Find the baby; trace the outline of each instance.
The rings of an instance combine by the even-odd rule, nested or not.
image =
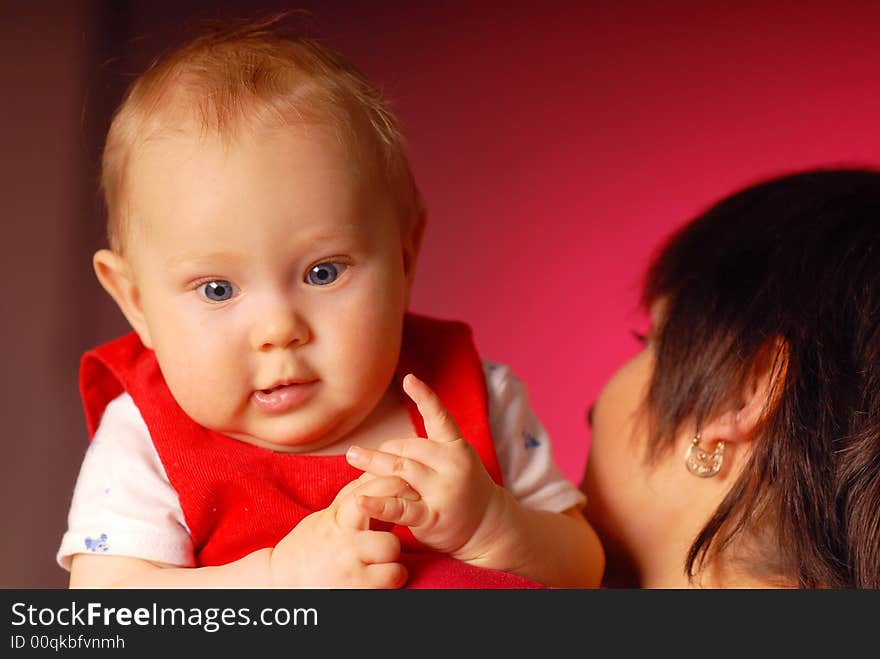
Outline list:
[[[597,586],[605,560],[595,534],[580,513],[584,498],[555,468],[547,435],[529,407],[525,389],[507,368],[480,359],[467,325],[417,316],[406,311],[426,216],[394,117],[374,86],[348,61],[315,41],[285,35],[274,22],[212,31],[164,57],[135,81],[113,120],[104,149],[102,183],[107,204],[110,247],[94,254],[96,275],[135,331],[84,355],[79,383],[92,440],[79,476],[57,561],[70,571],[70,586],[460,587]]]

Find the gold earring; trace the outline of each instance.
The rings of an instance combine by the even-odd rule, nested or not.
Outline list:
[[[712,453],[707,452],[700,448],[699,444],[701,436],[699,431],[693,438],[685,456],[685,463],[688,470],[691,474],[703,478],[708,478],[716,476],[720,472],[723,462],[725,444],[724,440],[718,440]]]

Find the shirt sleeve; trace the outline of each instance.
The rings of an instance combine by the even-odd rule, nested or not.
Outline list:
[[[62,568],[69,570],[72,557],[78,553],[90,553],[125,556],[185,567],[195,566],[192,540],[184,520],[177,493],[169,481],[149,435],[148,429],[133,400],[126,392],[108,404],[97,430],[85,454],[74,490],[68,517],[68,526],[56,555],[56,561]]]
[[[487,386],[490,429],[494,440],[495,449],[505,486],[524,507],[555,512],[561,512],[572,507],[582,507],[587,500],[577,487],[563,476],[554,461],[549,435],[532,409],[525,386],[506,366],[483,359],[483,365]]]

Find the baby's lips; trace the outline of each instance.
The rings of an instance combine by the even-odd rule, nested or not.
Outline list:
[[[278,386],[268,390],[257,390],[252,394],[252,398],[257,408],[266,413],[282,413],[298,407],[309,399],[317,387],[317,381],[305,383],[300,383]]]

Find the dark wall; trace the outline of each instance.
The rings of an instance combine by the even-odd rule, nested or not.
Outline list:
[[[2,102],[0,177],[2,185],[4,295],[2,333],[4,385],[2,391],[4,429],[2,494],[0,501],[5,532],[0,557],[0,585],[7,587],[52,587],[66,584],[66,575],[53,564],[53,546],[58,546],[75,473],[84,451],[81,414],[75,388],[78,353],[93,335],[102,315],[88,264],[89,246],[98,234],[92,210],[89,140],[80,126],[88,58],[86,42],[94,21],[93,6],[60,2],[56,3],[3,3],[0,21],[0,78],[3,87]]]

